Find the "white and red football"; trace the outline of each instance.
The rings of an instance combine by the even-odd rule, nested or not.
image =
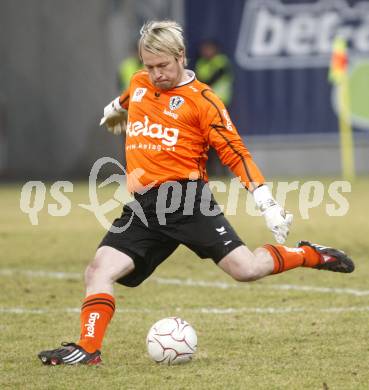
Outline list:
[[[197,336],[195,331],[189,323],[178,317],[170,317],[159,320],[151,327],[148,333],[146,340],[148,352],[151,359],[158,363],[162,363],[170,365],[177,364],[182,364],[191,361],[192,358],[197,348]]]

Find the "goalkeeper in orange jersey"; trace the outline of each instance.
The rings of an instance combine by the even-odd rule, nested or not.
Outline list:
[[[261,173],[239,135],[223,103],[206,84],[199,82],[192,71],[186,69],[185,47],[181,27],[173,21],[153,21],[142,26],[139,44],[139,54],[145,68],[132,77],[129,88],[105,107],[101,123],[116,135],[126,131],[125,147],[129,188],[136,200],[125,205],[121,216],[114,221],[112,228],[103,239],[92,262],[88,265],[85,274],[86,293],[81,310],[80,339],[75,343],[63,343],[60,348],[40,352],[38,356],[45,365],[72,364],[96,364],[101,361],[100,352],[104,335],[115,309],[113,286],[115,282],[131,287],[137,286],[150,276],[157,266],[170,256],[180,244],[184,244],[202,258],[210,258],[220,268],[237,281],[246,282],[299,267],[305,267],[347,273],[354,271],[354,264],[343,251],[302,241],[294,248],[283,246],[293,218],[274,199]],[[208,178],[205,168],[209,146],[214,148],[223,164],[227,165],[253,195],[255,201],[278,244],[267,244],[252,251],[242,241],[220,210],[207,185]]]

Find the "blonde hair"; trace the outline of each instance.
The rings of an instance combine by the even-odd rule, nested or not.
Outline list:
[[[164,53],[169,55],[173,55],[177,60],[183,53],[184,59],[184,65],[186,65],[187,61],[185,57],[185,47],[182,27],[177,22],[169,20],[162,21],[151,21],[144,24],[140,30],[140,34],[141,36],[138,45],[138,49],[139,55],[142,61],[141,52],[142,48],[154,54],[160,54]]]

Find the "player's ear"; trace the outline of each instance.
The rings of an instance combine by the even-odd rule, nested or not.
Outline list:
[[[182,49],[179,53],[178,57],[177,58],[177,62],[178,60],[179,64],[184,65],[184,58],[185,58],[183,50]]]

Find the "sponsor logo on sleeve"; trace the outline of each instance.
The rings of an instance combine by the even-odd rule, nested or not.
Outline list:
[[[223,109],[222,112],[223,116],[226,121],[226,127],[229,131],[233,131],[232,123],[227,110],[225,109]]]

